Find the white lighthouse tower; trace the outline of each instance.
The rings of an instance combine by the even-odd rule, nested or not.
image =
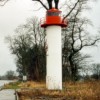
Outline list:
[[[62,12],[57,9],[53,8],[51,9],[46,12],[46,16],[45,20],[41,26],[42,27],[46,28],[47,45],[48,49],[47,51],[46,66],[46,85],[47,89],[52,90],[62,90],[62,53],[61,40],[62,42],[61,37],[61,29],[62,27],[66,27],[67,26],[67,22],[66,24],[62,19],[60,15],[61,13]]]

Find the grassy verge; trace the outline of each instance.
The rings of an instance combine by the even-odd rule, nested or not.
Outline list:
[[[22,97],[25,98],[21,100],[27,100],[27,99],[31,100],[31,99],[35,100],[100,100],[100,81],[87,81],[85,82],[75,82],[77,83],[69,82],[63,83],[63,89],[62,91],[52,90],[47,90],[45,87],[45,83],[31,82],[27,82],[22,84],[21,82],[20,86],[28,87],[27,88],[27,89],[22,88],[22,90],[18,91],[18,95],[19,95],[21,99]],[[47,98],[45,99],[42,98]],[[28,98],[32,98],[30,99]]]
[[[17,81],[19,82],[11,82],[8,84],[3,84],[5,85],[1,88],[4,89],[19,89],[20,88],[19,84],[22,82]]]
[[[33,100],[31,99],[36,100],[100,100],[100,81],[94,81],[78,82],[75,83],[71,82],[67,82],[63,83],[63,89],[62,91],[52,90],[47,90],[45,87],[45,82],[35,82],[32,81],[28,82],[12,82],[8,84],[5,84],[3,88],[6,89],[20,89],[20,91],[17,91],[18,94],[21,99],[22,100]],[[43,99],[44,98],[46,99]]]

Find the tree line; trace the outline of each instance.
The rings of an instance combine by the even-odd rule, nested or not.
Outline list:
[[[87,30],[87,26],[90,25],[92,25],[90,20],[83,16],[82,15],[84,11],[88,9],[88,5],[87,4],[92,1],[86,0],[75,0],[75,2],[65,0],[69,3],[68,4],[64,3],[63,10],[65,13],[68,12],[63,19],[66,20],[66,16],[69,23],[69,24],[67,28],[62,29],[62,59],[63,79],[65,80],[70,79],[74,81],[78,79],[78,77],[80,69],[81,69],[86,66],[90,57],[90,55],[81,53],[81,50],[86,47],[92,47],[96,45],[96,44],[100,39],[100,37],[96,35],[95,36],[91,36]],[[46,73],[46,54],[47,50],[46,35],[45,29],[43,29],[40,27],[40,23],[38,19],[35,17],[32,18],[27,20],[26,24],[18,26],[19,27],[15,30],[15,34],[12,38],[11,36],[6,37],[7,42],[9,43],[9,47],[11,51],[12,54],[16,55],[16,64],[17,70],[21,78],[23,75],[27,75],[28,79],[33,80],[37,80],[37,81],[45,79]],[[40,0],[36,0],[34,1],[38,1],[44,6],[43,2]]]
[[[0,75],[0,80],[11,80],[18,79],[18,78],[15,72],[11,70],[7,71],[4,75]]]

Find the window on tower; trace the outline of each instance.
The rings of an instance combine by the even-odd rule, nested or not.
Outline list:
[[[60,16],[60,12],[47,12],[47,16]]]

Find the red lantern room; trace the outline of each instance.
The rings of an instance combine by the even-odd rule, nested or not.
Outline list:
[[[67,21],[63,20],[63,18],[61,16],[61,11],[57,10],[59,9],[51,8],[53,9],[47,10],[46,14],[46,18],[42,20],[41,21],[41,27],[45,27],[44,28],[48,26],[55,25],[61,26],[62,27],[66,27],[68,23]]]

